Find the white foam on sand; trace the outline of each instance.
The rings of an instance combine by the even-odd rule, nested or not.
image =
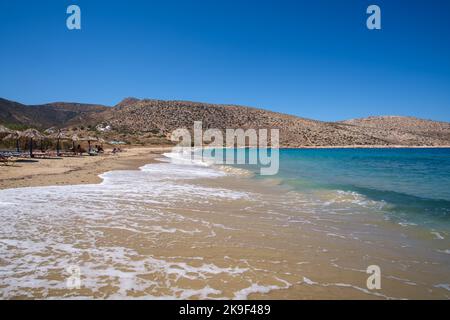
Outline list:
[[[333,193],[333,197],[327,201],[324,202],[324,205],[340,204],[340,205],[344,204],[357,205],[362,207],[371,208],[376,208],[381,209],[387,205],[384,201],[377,201],[371,200],[359,193],[352,191],[337,190]]]
[[[442,283],[444,284],[439,284],[434,286],[435,288],[439,288],[444,289],[448,291],[450,291],[450,284],[446,283]]]
[[[442,236],[442,234],[436,231],[432,231],[431,234],[433,234],[435,237],[435,239],[440,240],[444,240],[445,238],[446,237]]]
[[[169,162],[175,164],[187,165],[203,167],[214,167],[214,169],[219,169],[215,172],[221,172],[225,175],[229,174],[230,175],[239,176],[250,177],[254,175],[254,173],[248,170],[230,165],[225,165],[222,163],[217,163],[214,158],[209,158],[205,156],[200,156],[201,151],[197,150],[190,151],[189,147],[188,149],[164,153],[165,158],[161,159],[164,162]]]
[[[184,150],[174,151],[162,154],[167,158],[170,159],[171,163],[175,164],[188,165],[193,165],[205,167],[211,166],[215,162],[212,160],[208,160],[200,155],[195,153],[195,149],[194,151],[189,148]]]
[[[183,288],[177,285],[177,280],[206,280],[222,274],[236,278],[248,270],[235,266],[225,267],[210,263],[190,264],[189,260],[165,259],[155,256],[142,256],[129,247],[112,246],[104,232],[125,232],[134,237],[143,236],[147,245],[160,245],[161,236],[165,234],[181,239],[186,236],[201,235],[210,236],[216,226],[210,223],[188,224],[192,219],[177,213],[176,209],[213,200],[232,200],[249,198],[249,194],[225,188],[207,187],[194,183],[190,180],[223,177],[227,173],[208,167],[188,164],[158,163],[144,166],[137,171],[113,171],[102,174],[103,182],[95,185],[79,185],[36,187],[0,190],[0,262],[2,266],[0,274],[0,298],[37,295],[46,297],[52,289],[66,289],[65,270],[69,265],[80,265],[83,287],[90,289],[93,295],[106,285],[114,286],[115,292],[108,298],[126,298],[133,292],[141,291],[146,293],[140,298],[184,298],[195,297],[206,298],[210,295],[220,295],[220,290],[206,286],[202,289]],[[53,272],[56,276],[54,281],[50,276]],[[101,244],[105,240],[110,244]],[[76,293],[67,297],[76,297]]]
[[[291,285],[290,283],[284,280],[278,278],[274,278],[282,284],[278,285],[261,285],[256,283],[252,283],[250,286],[235,292],[234,297],[235,300],[243,300],[248,299],[249,295],[254,294],[265,294],[270,292],[274,290],[278,290],[287,289],[292,286]]]

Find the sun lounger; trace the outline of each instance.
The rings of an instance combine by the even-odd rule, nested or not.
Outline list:
[[[61,152],[60,151],[59,156],[66,157],[75,157],[79,156],[78,154],[73,152],[74,151],[70,151],[66,152]]]
[[[7,164],[8,164],[8,159],[7,157],[0,154],[0,163]]]
[[[1,155],[0,153],[0,163],[5,165],[9,165],[12,161],[12,157],[10,156],[8,156],[2,153]]]
[[[48,155],[44,152],[33,152],[33,157],[38,158],[42,158],[47,156]]]

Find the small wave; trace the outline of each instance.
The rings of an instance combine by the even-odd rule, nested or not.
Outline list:
[[[450,291],[450,284],[444,283],[436,285],[433,287],[437,288],[446,289],[444,290]]]
[[[314,285],[318,283],[316,282],[315,282],[310,279],[306,277],[303,277],[303,283],[307,284],[308,285]]]
[[[173,152],[163,153],[163,156],[170,159],[172,163],[176,164],[187,165],[194,165],[198,166],[207,167],[211,166],[213,163],[212,161],[208,161],[200,154],[201,155],[196,154],[192,151],[182,150],[184,151],[177,152]]]
[[[343,283],[319,283],[305,277],[303,277],[303,281],[300,281],[300,284],[303,283],[307,285],[315,286],[328,287],[341,287],[353,289],[359,291],[360,291],[366,294],[375,296],[390,300],[395,298],[379,293],[371,291],[367,289],[356,286],[351,284]]]
[[[450,213],[450,201],[441,199],[436,199],[426,198],[404,193],[394,191],[373,189],[371,188],[352,186],[351,191],[362,195],[367,199],[371,201],[380,202],[387,204],[383,208],[394,214],[398,214],[407,213],[408,215],[427,216],[431,216],[435,219],[447,220]]]
[[[442,240],[446,238],[440,234],[440,233],[436,231],[431,231],[433,232],[429,232],[435,236],[435,239],[440,240]]]
[[[262,285],[255,283],[252,284],[248,287],[240,290],[234,293],[234,299],[237,300],[246,300],[250,294],[265,294],[270,292],[274,290],[278,290],[287,289],[292,285],[290,283],[286,281],[276,277],[276,280],[281,282],[283,284],[281,285]]]
[[[357,192],[351,191],[337,190],[329,194],[329,198],[324,201],[324,205],[343,204],[357,205],[363,207],[381,209],[387,205],[384,201],[376,201],[372,200]]]
[[[181,165],[197,166],[204,167],[210,167],[214,166],[218,170],[226,174],[245,177],[251,177],[255,175],[252,171],[237,167],[229,165],[225,165],[216,163],[214,159],[210,159],[204,156],[189,149],[185,150],[182,150],[178,152],[174,151],[174,152],[163,153],[163,157],[164,155],[168,161],[174,164]]]
[[[255,174],[249,170],[244,169],[231,166],[220,165],[214,167],[227,174],[244,177],[253,177]]]
[[[417,226],[417,224],[416,223],[408,222],[400,221],[402,222],[398,222],[399,225],[403,227]]]

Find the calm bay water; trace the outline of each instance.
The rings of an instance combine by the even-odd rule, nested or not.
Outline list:
[[[239,166],[243,168],[251,168],[256,174],[255,179],[280,179],[280,184],[290,187],[301,192],[310,192],[316,190],[338,190],[357,193],[371,200],[385,202],[384,212],[391,218],[401,221],[416,223],[432,227],[445,225],[450,229],[450,149],[422,149],[280,149],[280,169],[278,174],[274,176],[257,176],[257,167]],[[246,153],[256,152],[247,150]]]

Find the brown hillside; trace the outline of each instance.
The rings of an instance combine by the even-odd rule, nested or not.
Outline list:
[[[45,129],[50,127],[85,128],[95,134],[104,136],[108,139],[116,139],[136,143],[163,143],[173,130],[180,128],[192,129],[194,121],[203,121],[204,129],[213,128],[223,129],[230,128],[265,128],[269,129],[276,128],[280,130],[280,142],[282,146],[298,147],[305,146],[387,146],[391,145],[418,146],[450,146],[450,123],[395,116],[373,117],[336,122],[322,122],[255,108],[232,105],[222,105],[183,101],[141,100],[134,98],[127,98],[114,107],[108,107],[92,104],[66,103],[61,102],[37,106],[28,106],[0,98],[0,124],[18,124]],[[106,132],[100,128],[109,128]]]
[[[379,116],[377,117],[372,117],[342,121],[341,123],[349,125],[349,129],[359,132],[369,130],[373,136],[390,141],[406,145],[449,145],[450,137],[450,123],[446,122],[441,122],[415,118],[413,117],[389,116]]]
[[[102,120],[118,130],[137,134],[145,132],[158,132],[166,135],[178,128],[192,128],[194,121],[203,121],[204,128],[245,128],[278,128],[280,132],[280,143],[284,146],[333,146],[368,145],[450,145],[450,137],[445,129],[438,135],[434,133],[434,128],[407,132],[410,123],[406,118],[404,123],[397,124],[397,130],[387,131],[381,123],[370,128],[357,123],[330,123],[307,119],[297,117],[254,108],[232,105],[220,105],[181,101],[141,100],[128,98],[118,106],[98,115],[98,121]]]
[[[84,122],[90,119],[91,114],[105,111],[107,107],[96,105],[73,103],[55,103],[42,105],[30,106],[0,98],[0,123],[8,125],[31,127],[35,127],[41,129],[45,129],[51,127],[64,127],[70,124]]]

